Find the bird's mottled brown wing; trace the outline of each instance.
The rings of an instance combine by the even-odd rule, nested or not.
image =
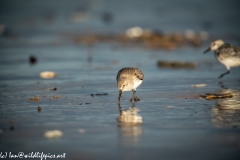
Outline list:
[[[227,43],[223,45],[218,49],[217,53],[218,55],[218,56],[223,58],[232,57],[238,57],[239,59],[240,55],[240,49],[237,47],[231,45]]]
[[[234,54],[235,56],[240,58],[240,48],[233,46]]]
[[[137,68],[133,68],[127,67],[129,68],[124,68],[119,71],[116,78],[117,80],[122,77],[127,77],[131,75],[134,76],[132,75],[137,76],[135,77],[141,80],[145,79],[144,78],[144,76],[142,72]]]
[[[120,77],[124,77],[125,73],[126,75],[127,69],[128,68],[123,68],[120,70],[119,71],[117,75],[116,79],[117,81]]]

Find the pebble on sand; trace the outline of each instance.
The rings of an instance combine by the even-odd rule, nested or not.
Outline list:
[[[139,27],[133,27],[128,29],[127,28],[126,35],[130,38],[134,38],[142,36],[143,32],[143,29]]]
[[[38,96],[34,97],[28,98],[28,100],[36,101],[40,101],[40,98],[41,97]]]
[[[61,97],[58,95],[54,95],[54,99],[59,99]]]
[[[55,87],[51,88],[48,89],[51,91],[56,91],[58,89]]]
[[[78,132],[82,134],[86,132],[86,130],[84,129],[79,129]]]
[[[38,109],[38,112],[41,112],[42,109],[39,105],[37,109]]]
[[[51,138],[58,138],[62,136],[63,134],[61,131],[57,130],[48,130],[50,131],[46,131],[44,134],[45,137],[50,139]]]
[[[57,76],[57,73],[50,71],[43,71],[45,72],[41,72],[40,75],[41,78],[48,79],[53,78]]]
[[[37,58],[34,56],[30,56],[29,58],[29,62],[30,64],[34,64],[37,63]]]
[[[196,85],[191,85],[192,88],[196,88],[203,87],[207,86],[207,84],[194,84]]]

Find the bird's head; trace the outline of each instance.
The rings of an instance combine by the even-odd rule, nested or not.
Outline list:
[[[216,50],[224,44],[225,43],[221,40],[217,40],[213,42],[212,42],[209,48],[205,51],[203,52],[206,53],[211,50],[215,51]]]
[[[117,83],[118,87],[119,90],[124,91],[125,91],[128,86],[128,82],[127,82],[126,78],[120,78]]]

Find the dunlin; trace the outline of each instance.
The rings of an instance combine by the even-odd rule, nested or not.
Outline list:
[[[225,43],[221,40],[217,40],[213,42],[212,42],[210,47],[205,51],[203,52],[206,53],[211,50],[215,51],[215,56],[218,61],[226,67],[228,71],[220,75],[219,78],[221,78],[225,75],[230,73],[230,68],[232,67],[236,67],[240,66],[240,49],[227,43]]]
[[[132,89],[133,93],[131,100],[130,98],[131,103],[132,101],[136,102],[141,100],[137,98],[136,93],[136,89],[142,82],[144,78],[144,76],[142,72],[137,68],[122,68],[118,73],[116,78],[117,80],[117,84],[119,91],[119,103],[120,101],[120,97],[122,96],[122,92],[125,91],[131,91]]]

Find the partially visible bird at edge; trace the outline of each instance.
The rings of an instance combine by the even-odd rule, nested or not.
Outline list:
[[[221,78],[227,74],[231,73],[230,72],[230,68],[232,67],[236,67],[240,66],[240,48],[237,47],[227,43],[223,43],[225,42],[221,40],[217,40],[213,42],[212,42],[210,46],[204,53],[206,53],[211,50],[214,51],[215,51],[215,56],[218,61],[226,67],[227,70],[228,71],[223,73],[218,77]]]

